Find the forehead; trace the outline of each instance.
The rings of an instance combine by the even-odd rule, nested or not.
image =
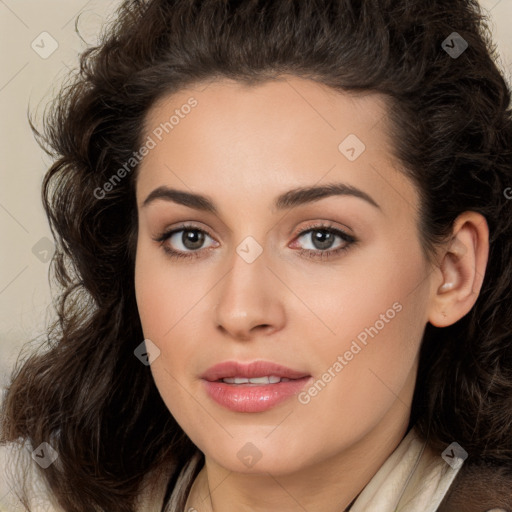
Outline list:
[[[195,136],[199,138],[202,134],[200,124],[208,123],[207,127],[203,126],[210,137],[218,136],[229,137],[243,136],[249,132],[257,136],[265,137],[272,129],[281,128],[287,129],[280,135],[290,137],[313,131],[329,133],[334,132],[338,138],[348,129],[355,133],[365,134],[380,122],[387,122],[386,116],[388,107],[386,99],[382,94],[371,92],[358,92],[336,91],[322,84],[309,80],[288,76],[254,85],[250,85],[227,79],[221,79],[202,86],[184,89],[173,94],[165,95],[158,100],[147,113],[145,122],[144,131],[150,133],[163,123],[171,121],[172,127],[167,134],[175,137],[186,129],[185,124],[194,124]],[[192,109],[186,106],[193,99],[198,105]],[[222,133],[215,131],[215,127],[223,127]],[[387,130],[373,134],[383,136]],[[372,143],[377,142],[377,137],[372,137]],[[188,117],[192,118],[186,123],[182,122]]]
[[[143,138],[153,138],[156,144],[140,165],[137,187],[139,199],[156,187],[165,184],[197,190],[217,192],[221,202],[224,190],[232,202],[234,190],[240,198],[241,204],[245,204],[261,192],[261,197],[268,196],[271,190],[287,190],[291,186],[310,186],[322,181],[343,181],[381,196],[387,193],[394,200],[403,193],[414,204],[416,194],[413,185],[398,169],[398,162],[394,156],[387,115],[388,106],[384,96],[374,93],[355,94],[337,91],[313,81],[292,77],[247,86],[231,80],[219,80],[202,87],[188,88],[161,98],[147,113]]]

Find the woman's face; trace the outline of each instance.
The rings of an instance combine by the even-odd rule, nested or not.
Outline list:
[[[136,181],[139,224],[135,277],[137,302],[145,338],[154,344],[151,370],[164,402],[185,432],[209,459],[234,472],[270,471],[274,474],[295,471],[349,450],[378,430],[405,432],[414,388],[419,347],[426,323],[433,286],[430,267],[421,249],[418,230],[418,193],[412,183],[400,172],[387,136],[389,129],[383,98],[376,95],[355,96],[333,91],[312,81],[292,77],[249,87],[228,80],[216,81],[201,91],[188,89],[160,100],[147,114],[144,138],[148,148]],[[294,380],[263,384],[214,382],[224,377],[287,377]],[[248,370],[244,365],[258,361],[276,364],[296,371],[292,375],[281,369],[257,365]],[[208,370],[223,362],[240,362],[239,367]]]

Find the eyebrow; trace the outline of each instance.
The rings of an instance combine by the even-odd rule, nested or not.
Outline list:
[[[359,198],[367,202],[376,208],[381,209],[377,202],[369,195],[363,191],[351,185],[340,183],[334,183],[321,186],[300,187],[290,190],[278,196],[273,205],[273,209],[279,211],[294,208],[306,204],[317,201],[324,198],[334,196],[351,196]],[[151,203],[158,199],[172,202],[199,210],[218,214],[218,210],[214,203],[209,197],[198,194],[170,188],[166,186],[160,186],[152,191],[146,198],[142,204],[142,207],[146,207]]]

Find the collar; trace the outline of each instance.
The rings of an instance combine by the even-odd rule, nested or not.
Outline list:
[[[349,512],[435,512],[445,497],[462,464],[462,459],[456,457],[453,464],[449,464],[437,453],[429,447],[428,442],[421,439],[413,426],[359,495]]]

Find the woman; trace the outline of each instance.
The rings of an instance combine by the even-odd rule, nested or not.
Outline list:
[[[512,356],[511,237],[512,129],[509,89],[494,62],[493,48],[476,1],[322,0],[307,1],[125,0],[99,46],[82,55],[80,74],[61,93],[49,114],[42,142],[56,159],[43,184],[43,202],[58,244],[53,268],[63,293],[47,350],[28,359],[15,372],[3,405],[2,441],[28,440],[32,468],[39,470],[55,509],[70,511],[231,511],[461,511],[512,510]]]

